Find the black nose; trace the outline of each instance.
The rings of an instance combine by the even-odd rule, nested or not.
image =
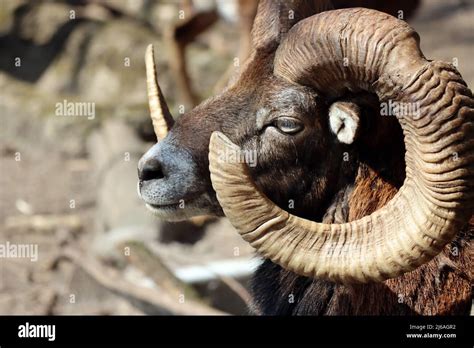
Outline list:
[[[157,159],[153,158],[148,158],[146,161],[142,162],[140,160],[138,167],[138,176],[140,180],[141,181],[145,181],[157,179],[160,179],[164,177],[161,164]]]

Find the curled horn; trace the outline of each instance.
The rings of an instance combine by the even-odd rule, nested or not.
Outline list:
[[[277,49],[274,65],[274,74],[293,83],[313,87],[319,94],[334,99],[349,91],[365,91],[376,94],[381,102],[392,100],[398,103],[416,103],[419,107],[417,115],[396,115],[403,130],[405,146],[406,178],[398,193],[386,206],[358,220],[341,224],[324,224],[297,217],[279,208],[256,187],[245,164],[221,160],[220,152],[241,150],[224,135],[216,132],[211,136],[209,157],[212,183],[225,214],[243,237],[265,257],[298,274],[346,283],[380,281],[398,276],[412,270],[435,257],[466,223],[474,211],[474,100],[470,91],[455,68],[447,63],[426,60],[420,50],[418,34],[404,22],[374,10],[360,9],[328,11],[301,21],[292,28]]]
[[[147,81],[147,90],[150,113],[153,124],[154,131],[158,140],[162,140],[174,124],[174,120],[169,110],[158,83],[156,68],[154,57],[154,52],[153,45],[151,44],[147,46],[145,58]]]

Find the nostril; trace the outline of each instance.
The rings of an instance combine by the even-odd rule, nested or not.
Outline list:
[[[141,181],[145,181],[164,178],[164,176],[160,162],[157,160],[152,158],[147,160],[144,164],[142,168],[139,168],[138,174],[139,178]]]

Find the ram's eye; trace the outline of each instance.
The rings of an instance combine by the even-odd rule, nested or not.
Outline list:
[[[294,134],[302,130],[303,126],[301,122],[297,119],[290,117],[280,117],[274,121],[274,126],[278,128],[281,132],[289,134]]]

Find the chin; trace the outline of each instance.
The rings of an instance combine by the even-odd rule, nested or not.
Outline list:
[[[165,205],[158,205],[146,203],[146,206],[153,214],[161,219],[172,222],[184,221],[196,216],[208,215],[211,216],[223,216],[223,212],[218,204],[216,209],[215,205],[208,197],[203,195],[186,203],[183,208],[180,203]]]

